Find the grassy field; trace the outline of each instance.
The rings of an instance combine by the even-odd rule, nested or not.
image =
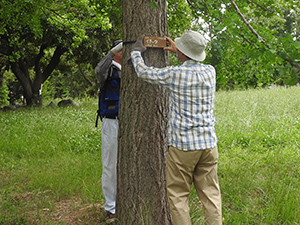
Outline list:
[[[80,103],[81,107],[63,108],[47,108],[23,109],[7,112],[0,112],[0,225],[27,224],[105,224],[102,205],[104,201],[101,189],[101,152],[100,129],[94,127],[97,100],[88,100]],[[216,128],[219,141],[218,145],[220,154],[219,165],[219,176],[222,194],[224,224],[229,225],[241,224],[282,225],[300,224],[300,152],[299,148],[300,134],[300,87],[241,91],[221,92],[216,93],[215,115],[217,120]],[[201,205],[193,189],[190,202],[193,225],[203,224]]]

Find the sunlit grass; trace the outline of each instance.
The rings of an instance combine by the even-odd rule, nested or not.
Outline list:
[[[31,206],[37,210],[41,210],[46,207],[51,209],[56,201],[66,198],[71,198],[76,195],[88,202],[99,202],[103,201],[101,189],[101,173],[102,169],[101,156],[101,147],[100,128],[95,128],[95,123],[97,104],[90,104],[79,107],[21,109],[16,111],[6,112],[0,112],[0,131],[2,135],[0,143],[0,178],[1,176],[0,189],[1,194],[0,201],[0,224],[23,224],[22,222],[16,221],[18,217],[12,215],[16,214],[20,215],[20,211],[29,210],[30,206],[25,206],[23,201],[14,202],[15,196],[22,195],[25,193],[32,193],[33,196],[40,196],[39,200],[35,202],[36,206]],[[46,193],[42,195],[38,193]]]
[[[220,157],[219,162],[219,178],[222,192],[224,224],[232,225],[241,224],[281,225],[300,224],[300,168],[299,164],[300,158],[299,142],[300,138],[300,87],[222,92],[216,94],[215,114],[217,121],[216,127]],[[83,201],[90,203],[103,203],[103,198],[101,190],[101,147],[100,128],[94,128],[97,106],[97,99],[81,102],[81,107],[57,108],[40,108],[24,109],[7,112],[0,112],[0,131],[1,135],[0,146],[0,225],[13,224],[32,224],[32,220],[39,222],[35,224],[49,224],[44,212],[55,210],[55,203],[62,199],[70,199],[79,197]],[[194,225],[203,225],[202,207],[193,188],[190,203],[192,221]]]
[[[300,155],[300,124],[300,88],[295,87],[291,88],[282,88],[240,91],[220,92],[216,94],[215,114],[217,121],[216,128],[218,139],[218,147],[220,155],[219,164],[219,178],[222,194],[224,224],[260,224],[264,225],[300,224],[300,188],[300,169],[299,165]],[[190,204],[193,224],[203,224],[203,218],[196,194],[193,188]]]
[[[220,162],[219,167],[220,183],[223,196],[223,207],[225,224],[300,224],[300,188],[300,168],[298,164],[300,157],[299,151],[300,129],[299,123],[300,117],[300,88],[283,88],[227,92],[218,92],[216,98],[216,113],[217,123],[216,128],[219,141]]]

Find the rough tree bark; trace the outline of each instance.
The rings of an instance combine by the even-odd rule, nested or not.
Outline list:
[[[155,85],[151,85],[138,78],[132,66],[127,63],[130,56],[131,44],[124,44],[123,51],[122,74],[121,94],[119,118],[119,138],[118,161],[118,181],[116,213],[119,220],[119,224],[129,224],[166,225],[171,224],[168,210],[165,183],[165,155],[167,147],[166,138],[167,106],[167,94],[165,89]],[[123,42],[136,40],[141,35],[163,36],[167,34],[166,5],[166,0],[157,0],[154,4],[154,8],[150,6],[150,1],[144,0],[122,0],[123,22]],[[154,49],[150,48],[144,53],[144,57],[146,65],[151,66],[162,67],[166,66],[167,56],[165,52],[161,49]]]

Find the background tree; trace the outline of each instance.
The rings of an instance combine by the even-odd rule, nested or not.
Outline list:
[[[119,129],[118,170],[118,189],[116,208],[117,206],[117,216],[121,224],[151,224],[155,225],[160,224],[170,224],[170,217],[168,212],[165,183],[165,153],[167,148],[166,141],[166,131],[167,101],[166,90],[156,85],[151,85],[137,78],[136,74],[132,66],[128,64],[131,49],[130,45],[125,44],[123,49],[122,78]],[[133,1],[125,0],[122,3],[123,19],[123,41],[134,41],[141,35],[163,36],[167,35],[166,2],[163,0],[152,2],[145,0]],[[148,49],[144,54],[145,63],[150,66],[162,67],[166,66],[167,60],[166,55],[162,49]]]
[[[109,42],[109,38],[102,38],[108,42],[98,42],[95,46],[95,38],[92,39],[94,43],[87,39],[93,36],[100,38],[105,37],[110,34],[104,31],[111,27],[109,20],[109,10],[110,4],[105,2],[106,5],[101,4],[95,6],[92,2],[82,0],[71,2],[66,0],[56,1],[37,0],[27,1],[16,0],[14,1],[6,0],[0,2],[0,19],[1,23],[0,32],[0,41],[1,45],[0,52],[2,57],[6,56],[9,60],[10,68],[13,72],[22,86],[24,91],[24,96],[28,105],[37,105],[41,104],[40,92],[41,86],[48,78],[57,66],[62,55],[68,52],[71,58],[78,56],[79,61],[84,57],[79,57],[79,52],[95,52],[95,49],[99,50]],[[97,11],[97,6],[103,8]],[[83,40],[87,40],[83,46]],[[90,60],[97,57],[90,57]],[[77,53],[74,56],[73,52]]]

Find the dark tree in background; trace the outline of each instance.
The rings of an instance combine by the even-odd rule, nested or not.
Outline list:
[[[165,183],[165,154],[167,149],[166,136],[167,108],[167,97],[166,90],[156,85],[149,84],[138,78],[133,68],[128,62],[130,56],[131,44],[125,44],[123,50],[122,75],[119,129],[118,173],[117,216],[121,224],[151,224],[155,225],[160,224],[170,224],[170,219],[167,202]],[[133,1],[125,0],[122,3],[123,21],[123,42],[135,40],[141,35],[163,36],[167,35],[166,0],[160,0],[153,2],[143,0]],[[149,66],[162,67],[166,66],[167,56],[162,49],[148,49],[144,54],[145,63]]]
[[[65,61],[86,64],[101,60],[95,56],[102,52],[113,32],[108,31],[112,25],[110,17],[115,15],[110,8],[120,0],[102,1],[97,2],[84,0],[68,1],[44,0],[16,0],[12,1],[8,0],[4,0],[0,2],[0,71],[2,74],[3,60],[5,65],[5,70],[13,73],[22,87],[24,97],[28,106],[37,106],[42,105],[42,98],[41,94],[42,86],[46,80],[52,76],[59,65],[61,60],[65,57]]]

